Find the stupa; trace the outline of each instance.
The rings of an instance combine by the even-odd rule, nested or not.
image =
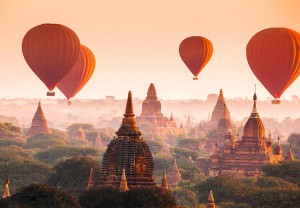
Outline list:
[[[103,157],[102,165],[97,187],[112,187],[119,189],[122,179],[123,169],[125,169],[128,188],[131,189],[137,187],[150,187],[155,186],[154,169],[154,164],[152,155],[146,141],[141,137],[141,133],[138,128],[133,110],[131,90],[129,91],[125,113],[122,121],[122,125],[116,133],[117,136],[109,144]]]
[[[80,139],[86,139],[86,135],[84,129],[83,129],[81,124],[79,128],[75,133],[75,138]]]
[[[50,134],[52,133],[48,127],[46,118],[43,111],[41,106],[41,102],[39,102],[38,105],[38,107],[32,120],[32,122],[31,126],[28,131],[27,134],[28,137],[31,137],[38,134]]]
[[[98,133],[94,143],[94,146],[98,147],[102,147],[105,145],[102,144],[102,140],[100,134],[101,133]]]
[[[214,202],[214,199],[212,190],[210,190],[210,192],[207,203],[206,204],[206,208],[216,208],[216,206]]]
[[[223,93],[223,91],[221,88],[220,91],[216,104],[212,113],[210,123],[211,121],[212,127],[216,128],[220,119],[222,119],[224,116],[224,105],[225,107],[225,118],[230,120],[231,121],[230,113],[227,107]]]
[[[89,178],[88,184],[86,190],[89,190],[94,188],[95,187],[94,174],[93,168],[91,168]]]
[[[284,159],[286,160],[293,161],[294,160],[294,156],[292,152],[292,147],[290,144],[289,149],[287,155],[288,156]]]
[[[181,175],[181,174],[177,165],[176,159],[175,159],[172,171],[169,172],[168,177],[169,185],[170,187],[174,187],[178,185],[178,183],[182,180]]]
[[[5,181],[5,191],[3,195],[3,199],[9,197],[10,197],[10,193],[9,188],[10,181],[8,177],[7,177]]]
[[[217,151],[213,154],[210,159],[211,159],[209,173],[210,176],[224,175],[228,175],[233,174],[237,172],[241,172],[248,176],[258,175],[262,175],[261,166],[268,164],[273,164],[277,163],[283,159],[282,150],[279,141],[275,149],[272,148],[271,140],[268,141],[265,135],[265,129],[263,124],[258,113],[256,106],[257,97],[255,92],[253,98],[253,109],[251,114],[249,118],[244,127],[243,134],[241,141],[236,141],[234,136],[231,136],[224,145],[224,149],[221,155],[219,151]]]

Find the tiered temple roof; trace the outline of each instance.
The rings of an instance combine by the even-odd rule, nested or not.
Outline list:
[[[182,180],[181,175],[181,174],[177,165],[176,159],[175,159],[172,171],[170,171],[168,175],[168,179],[170,187],[175,186],[177,186],[180,181]]]
[[[128,96],[125,114],[122,121],[122,125],[116,133],[117,137],[116,137],[111,141],[106,150],[103,157],[102,166],[100,174],[98,187],[107,186],[114,187],[118,189],[120,185],[122,179],[123,169],[125,169],[127,182],[129,189],[136,187],[144,187],[155,186],[154,169],[154,164],[152,155],[148,146],[145,140],[141,137],[141,133],[138,128],[133,110],[132,99],[132,95],[130,90]]]
[[[258,175],[262,174],[260,169],[262,165],[267,164],[273,164],[283,160],[282,152],[280,147],[280,143],[278,143],[277,148],[273,149],[271,144],[267,140],[265,136],[265,129],[257,111],[256,104],[257,97],[255,92],[253,99],[253,109],[251,114],[249,118],[244,127],[243,135],[241,141],[237,142],[228,140],[224,145],[224,149],[221,155],[220,152],[216,152],[211,158],[210,170],[209,171],[210,176],[215,176],[219,174],[226,175],[241,171],[247,175]]]
[[[43,111],[41,106],[41,102],[39,102],[38,105],[38,107],[34,116],[32,120],[32,123],[30,128],[27,133],[28,138],[29,137],[39,134],[50,134],[52,133],[48,127],[46,118]]]
[[[223,94],[223,90],[221,88],[220,91],[218,99],[216,104],[212,113],[211,120],[212,124],[213,122],[216,127],[220,119],[222,119],[224,116],[224,104],[225,106],[225,115],[226,119],[227,119],[231,120],[230,113],[226,105],[225,99]]]

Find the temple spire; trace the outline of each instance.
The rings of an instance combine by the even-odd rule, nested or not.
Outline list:
[[[166,171],[165,169],[164,171],[164,175],[162,179],[161,185],[161,189],[167,190],[168,188],[169,190],[168,185]]]
[[[172,121],[174,121],[174,119],[171,111],[171,115],[169,120]]]
[[[141,134],[141,133],[138,128],[136,122],[135,115],[133,110],[132,97],[131,91],[129,91],[127,101],[126,108],[125,112],[124,117],[122,120],[122,124],[119,130],[116,132],[117,136],[121,137],[124,136],[133,137],[135,138],[140,136]]]
[[[94,173],[93,168],[91,168],[89,178],[88,184],[86,190],[89,190],[94,188],[95,187],[94,178]]]
[[[101,137],[99,131],[95,140],[94,146],[98,147],[102,147],[103,146]]]
[[[121,192],[125,192],[129,190],[127,183],[126,175],[125,173],[125,169],[123,169],[120,183],[119,190]]]
[[[287,153],[287,157],[286,160],[294,161],[292,160],[294,160],[294,156],[292,152],[292,147],[290,143],[289,148],[289,149]]]
[[[155,87],[153,83],[151,83],[149,87],[147,92],[147,96],[146,99],[155,100],[157,100],[157,95]]]
[[[214,199],[212,190],[210,190],[210,193],[208,198],[208,202],[206,203],[206,207],[209,208],[215,208],[216,206],[214,202]]]
[[[253,97],[253,102],[254,100],[252,114],[250,115],[258,115],[258,113],[256,105],[257,98],[256,91],[256,84],[255,87],[255,91]]]
[[[10,193],[9,188],[10,181],[8,177],[7,177],[5,181],[5,191],[3,197],[4,198],[10,197]]]

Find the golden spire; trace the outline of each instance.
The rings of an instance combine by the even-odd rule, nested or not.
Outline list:
[[[253,97],[253,101],[254,101],[253,105],[253,109],[251,115],[255,115],[254,116],[258,115],[258,113],[256,105],[257,98],[256,91],[256,84],[255,86],[255,91]]]
[[[208,201],[206,205],[207,208],[215,208],[216,207],[214,201],[213,193],[211,189],[210,191],[210,195],[209,193]]]
[[[129,91],[127,101],[126,108],[125,112],[124,117],[122,120],[122,124],[118,131],[116,133],[118,137],[122,137],[123,136],[131,138],[133,137],[136,138],[140,136],[141,134],[138,127],[137,126],[134,111],[133,112],[132,96],[131,91]]]
[[[86,189],[87,190],[93,189],[95,187],[94,180],[94,173],[93,168],[91,168],[89,178],[88,185]]]
[[[4,198],[10,197],[10,193],[9,188],[10,181],[8,177],[7,177],[5,181],[5,191],[3,197]]]
[[[166,171],[165,169],[164,171],[164,175],[162,179],[161,185],[161,189],[165,190],[169,189],[168,186],[167,178]]]
[[[120,183],[119,190],[121,192],[125,192],[129,190],[127,183],[126,175],[125,173],[125,169],[123,169],[123,170]]]

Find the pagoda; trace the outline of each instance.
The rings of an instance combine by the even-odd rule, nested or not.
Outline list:
[[[105,145],[102,144],[102,140],[99,132],[95,140],[94,145],[94,146],[98,147],[102,147]]]
[[[167,133],[169,133],[176,134],[177,132],[176,124],[172,114],[171,115],[170,119],[166,117],[164,117],[162,112],[161,111],[161,103],[158,99],[155,87],[153,83],[151,83],[148,89],[146,98],[143,102],[142,105],[142,111],[141,115],[136,117],[137,123],[140,124],[144,122],[148,122],[152,125],[154,129],[157,129],[157,133],[162,137]]]
[[[212,190],[210,190],[210,191],[207,203],[206,204],[206,208],[216,208],[216,206],[214,202],[214,199]]]
[[[166,170],[164,170],[164,174],[161,182],[161,187],[160,188],[164,190],[168,190],[169,189],[168,185],[167,178]]]
[[[141,133],[138,128],[133,110],[131,90],[129,92],[124,117],[120,128],[116,133],[117,137],[112,140],[108,146],[105,153],[104,153],[101,170],[99,174],[99,181],[96,187],[111,187],[119,189],[122,180],[123,168],[126,173],[126,180],[128,188],[131,189],[137,187],[151,187],[155,186],[154,169],[154,164],[152,155],[146,141],[141,137]]]
[[[91,168],[89,178],[88,185],[86,189],[87,190],[93,189],[95,187],[94,174],[93,168]]]
[[[86,140],[84,139],[86,139],[86,135],[84,129],[83,129],[81,124],[79,128],[75,133],[75,138],[80,139]]]
[[[181,175],[181,174],[177,165],[176,159],[175,158],[173,168],[171,172],[169,172],[168,176],[169,186],[172,187],[177,186],[180,181],[182,180]]]
[[[229,137],[224,144],[222,151],[223,152],[217,151],[210,157],[210,163],[209,176],[226,175],[233,174],[237,172],[241,172],[248,176],[258,175],[262,175],[261,166],[268,164],[275,164],[282,160],[283,160],[283,155],[279,140],[277,146],[273,149],[271,140],[265,137],[265,129],[263,124],[258,113],[256,106],[257,97],[255,92],[253,99],[253,109],[251,114],[243,129],[243,135],[241,141],[236,141],[235,136],[229,134]]]
[[[288,153],[287,154],[287,158],[286,156],[285,160],[292,161],[294,160],[294,156],[292,152],[292,147],[290,143]]]
[[[3,195],[3,199],[9,197],[10,197],[10,193],[9,188],[10,181],[8,177],[7,177],[5,181],[5,191]]]
[[[39,102],[38,105],[38,107],[32,120],[32,122],[31,126],[28,131],[27,134],[28,137],[31,137],[38,134],[50,134],[52,133],[48,127],[46,118],[43,111],[41,106],[41,102]]]
[[[223,90],[221,88],[220,91],[217,101],[217,102],[212,113],[210,122],[215,129],[217,127],[219,120],[224,118],[224,106],[225,108],[225,118],[231,121],[230,113],[226,105],[225,99],[223,94]]]

